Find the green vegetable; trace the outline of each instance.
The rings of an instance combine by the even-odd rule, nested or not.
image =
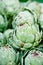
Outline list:
[[[9,29],[4,32],[4,36],[6,40],[7,41],[9,37],[11,37],[13,33],[13,29]],[[6,41],[6,43],[7,43],[7,42]]]
[[[14,29],[15,29],[15,31],[9,39],[8,37],[8,43],[12,46],[16,48],[20,48],[21,50],[25,50],[33,46],[37,46],[41,40],[41,33],[39,31],[39,26],[38,25],[34,23],[34,19],[32,15],[27,11],[23,11],[25,12],[21,12],[17,15],[12,24]],[[16,28],[15,26],[16,23]],[[16,32],[16,33],[15,34],[15,32]]]
[[[1,1],[2,3],[2,5],[1,5],[3,8],[3,10],[4,8],[7,15],[12,15],[17,14],[20,10],[20,4],[18,0],[14,1],[16,0],[3,0]],[[4,5],[5,6],[3,6],[3,5]],[[1,4],[1,3],[0,3],[0,4]]]
[[[43,53],[39,51],[33,50],[32,52],[31,50],[25,59],[25,65],[43,65]]]
[[[17,65],[16,62],[17,57],[16,59],[17,55],[15,51],[14,49],[13,51],[13,48],[9,46],[3,46],[5,47],[0,47],[0,65]]]
[[[20,12],[19,13],[14,19],[13,17],[12,27],[15,28],[16,26],[15,25],[19,26],[19,25],[23,26],[21,25],[27,23],[29,25],[35,24],[34,23],[34,18],[30,12],[26,11],[22,11]]]

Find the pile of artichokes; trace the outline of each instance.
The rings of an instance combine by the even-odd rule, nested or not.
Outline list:
[[[43,3],[35,2],[37,1],[27,0],[0,0],[0,65],[43,65]]]

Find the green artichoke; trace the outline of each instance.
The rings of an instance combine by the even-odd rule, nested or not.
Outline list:
[[[7,28],[8,23],[7,20],[6,16],[4,14],[0,14],[0,32],[4,32]]]
[[[17,55],[15,51],[14,49],[13,51],[13,48],[9,46],[3,46],[5,47],[0,47],[0,65],[18,65],[16,63]]]
[[[4,32],[4,36],[6,40],[7,41],[9,37],[11,37],[13,33],[13,29],[9,29]],[[7,43],[7,42],[6,41],[6,43]]]
[[[30,51],[26,58],[25,59],[25,65],[43,65],[43,53],[39,51],[33,50],[35,51]]]
[[[35,22],[34,24],[34,19],[32,15],[27,11],[22,11],[24,12],[21,12],[17,15],[12,24],[12,25],[15,30],[15,31],[10,38],[8,38],[9,43],[8,41],[8,43],[12,46],[16,48],[20,48],[22,50],[26,50],[31,47],[34,46],[38,45],[41,40],[41,33],[39,31],[39,27]],[[15,26],[16,24],[16,28]]]
[[[4,34],[0,32],[0,46],[1,46],[5,45],[5,41],[6,41],[4,37]]]
[[[39,4],[40,3],[33,1],[35,2],[32,2],[25,7],[25,9],[29,10],[33,15],[35,19],[36,23],[37,21],[37,19],[40,14],[40,10],[41,8]]]
[[[1,9],[5,9],[6,14],[8,15],[12,15],[17,14],[20,10],[20,4],[18,0],[14,1],[16,0],[2,0],[2,2],[1,0],[2,4],[1,6],[4,8]],[[4,5],[4,6],[3,7],[3,5]],[[1,4],[1,3],[0,3],[0,4]]]

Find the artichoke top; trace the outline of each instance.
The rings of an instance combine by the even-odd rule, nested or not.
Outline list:
[[[12,39],[10,37],[9,40],[10,41],[9,44],[11,44],[13,47],[20,48],[21,50],[25,50],[31,47],[31,46],[35,46],[38,45],[41,40],[41,33],[39,32],[39,27],[38,24],[35,23],[34,19],[31,13],[27,11],[23,11],[21,12],[15,17],[15,19],[13,20],[12,25],[15,30],[15,33],[14,32],[12,36],[13,37]],[[17,25],[15,26],[15,25]],[[10,40],[11,39],[11,40]],[[12,40],[12,41],[11,41]]]
[[[9,46],[3,46],[5,47],[0,47],[0,65],[16,65],[16,60],[15,62],[16,58],[16,53],[14,49],[13,51],[13,48]]]
[[[20,4],[18,0],[14,1],[16,0],[4,0],[0,1],[2,2],[4,6],[1,7],[5,8],[6,14],[9,15],[13,15],[19,12],[20,8]]]
[[[28,65],[39,65],[37,64],[42,65],[43,65],[43,53],[39,51],[33,50],[32,52],[31,50],[25,59],[25,65],[27,64]]]
[[[16,23],[17,26],[19,26],[23,24],[28,23],[30,25],[34,24],[34,18],[30,12],[26,11],[22,11],[19,13],[18,14],[14,19],[12,23],[13,29]]]

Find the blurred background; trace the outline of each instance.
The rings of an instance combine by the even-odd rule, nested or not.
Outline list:
[[[31,1],[35,1],[43,3],[43,0],[33,0]],[[18,1],[25,2],[29,0],[27,0],[20,0]]]

